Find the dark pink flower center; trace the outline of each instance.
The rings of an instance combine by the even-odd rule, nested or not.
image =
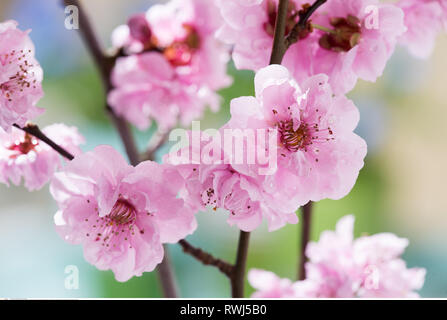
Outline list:
[[[300,125],[295,131],[293,127],[293,123],[292,119],[287,121],[282,121],[278,123],[278,129],[280,136],[280,140],[283,146],[288,150],[292,152],[295,152],[305,147],[311,143],[311,137],[308,131],[307,124]]]
[[[194,54],[200,47],[200,39],[199,35],[193,26],[185,24],[183,27],[187,32],[186,36],[182,39],[174,41],[173,43],[164,49],[163,53],[165,57],[170,63],[172,65],[176,67],[179,66],[185,66],[190,64],[192,60]]]
[[[280,121],[277,123],[277,127],[279,135],[279,139],[282,146],[287,150],[291,152],[296,152],[300,150],[308,152],[309,148],[316,143],[322,143],[334,140],[332,128],[328,127],[321,130],[319,123],[313,123],[313,124],[303,121],[297,129],[294,130],[293,121],[291,118],[290,120]],[[318,154],[319,150],[317,147],[312,150],[315,154]],[[318,163],[318,157],[314,158]],[[287,155],[283,154],[281,155],[285,156]]]
[[[134,207],[129,202],[125,200],[119,199],[115,204],[110,213],[107,217],[111,225],[115,224],[120,226],[124,225],[128,225],[136,220],[136,211]]]
[[[136,230],[139,230],[136,226],[137,211],[133,205],[127,200],[119,198],[108,215],[94,219],[93,221],[86,219],[85,222],[89,224],[89,228],[94,232],[91,234],[87,232],[86,237],[94,236],[94,240],[97,242],[101,241],[103,247],[110,248],[120,247],[131,240],[131,237],[135,235]],[[143,229],[137,231],[141,234],[145,233]],[[131,244],[128,245],[132,248]]]
[[[333,28],[331,32],[326,33],[320,38],[319,43],[320,46],[325,49],[337,52],[349,51],[355,46],[357,45],[360,40],[361,34],[361,21],[355,16],[350,15],[346,18],[331,18],[330,23]]]
[[[15,152],[9,157],[13,159],[14,159],[21,155],[25,155],[34,150],[34,152],[37,145],[38,147],[39,142],[37,139],[27,133],[25,133],[25,135],[22,141],[18,141],[11,145],[6,149],[10,150]]]
[[[36,80],[33,76],[29,71],[33,66],[27,59],[27,55],[31,54],[31,49],[26,52],[22,51],[18,52],[14,50],[9,53],[0,56],[0,62],[2,65],[11,64],[17,64],[19,69],[15,74],[9,77],[9,80],[3,83],[0,83],[0,92],[9,102],[13,102],[13,95],[21,92],[32,87],[36,89]]]

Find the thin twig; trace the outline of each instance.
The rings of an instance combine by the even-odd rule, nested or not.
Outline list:
[[[248,255],[249,239],[251,233],[242,231],[240,233],[238,245],[237,255],[231,280],[232,294],[232,298],[244,298],[244,287],[245,279],[246,263]]]
[[[285,42],[285,46],[286,50],[293,44],[297,42],[301,33],[302,32],[307,28],[307,24],[309,20],[312,15],[320,6],[324,4],[327,0],[316,0],[311,6],[299,13],[299,20],[292,29],[287,37],[286,36]]]
[[[275,25],[274,38],[273,46],[270,60],[270,64],[281,64],[282,59],[287,49],[285,45],[285,41],[284,41],[286,26],[287,14],[289,2],[288,0],[280,0],[278,6],[276,21]]]
[[[234,266],[225,261],[217,258],[199,248],[194,247],[190,243],[185,240],[180,240],[179,243],[182,247],[182,248],[185,253],[190,255],[205,265],[213,266],[217,268],[224,274],[228,277],[232,279],[233,273]]]
[[[110,80],[110,75],[117,56],[112,57],[108,56],[104,53],[88,17],[79,0],[63,0],[65,5],[73,5],[77,7],[79,11],[79,28],[84,40],[94,59],[95,63],[100,71],[106,93],[107,93],[113,88]],[[125,120],[114,113],[114,111],[106,103],[106,109],[110,115],[125,147],[129,160],[132,165],[137,165],[139,162],[139,153],[136,144],[129,126]],[[157,268],[166,297],[178,297],[177,289],[173,275],[172,267],[169,261],[168,254],[166,250],[162,263]]]
[[[60,146],[44,134],[37,125],[33,124],[28,124],[24,127],[20,127],[19,125],[15,124],[13,126],[37,138],[45,143],[62,156],[69,160],[73,160],[74,156],[62,147]]]
[[[164,245],[164,259],[157,267],[158,274],[159,278],[162,288],[164,297],[169,298],[177,298],[179,291],[175,280],[175,276],[173,270],[171,266],[170,257],[167,245]]]
[[[301,221],[302,228],[301,237],[301,241],[300,256],[298,272],[298,280],[304,280],[306,276],[305,264],[307,260],[305,252],[306,252],[306,248],[308,243],[310,239],[311,225],[313,202],[309,201],[302,209],[302,213],[303,213]]]
[[[157,131],[151,138],[151,139],[146,152],[142,154],[141,159],[143,161],[148,160],[152,160],[152,162],[155,158],[155,155],[159,148],[165,144],[169,137],[169,133],[164,131]]]

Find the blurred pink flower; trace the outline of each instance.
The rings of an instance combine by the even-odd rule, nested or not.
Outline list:
[[[16,185],[20,184],[22,177],[26,188],[30,191],[41,189],[51,178],[56,170],[61,167],[61,158],[57,152],[43,142],[19,129],[12,127],[11,132],[0,132],[0,182],[9,185],[9,181]],[[75,155],[80,153],[79,145],[84,143],[84,139],[78,132],[77,128],[73,127],[68,127],[63,124],[53,124],[42,129],[43,133],[59,145],[71,153]]]
[[[289,68],[300,83],[310,76],[322,73],[329,75],[329,81],[335,94],[340,94],[348,92],[354,88],[358,78],[369,81],[375,81],[382,73],[387,62],[394,50],[397,39],[405,30],[402,10],[391,4],[382,4],[375,0],[329,0],[312,15],[311,21],[314,26],[313,30],[308,30],[301,35],[299,41],[291,46],[285,55],[282,64]],[[233,58],[237,68],[257,70],[268,65],[272,44],[277,4],[277,0],[242,1],[232,0],[220,0],[219,4],[225,23],[219,30],[217,34],[220,39],[230,44],[234,44]],[[298,12],[307,1],[296,0],[290,2],[286,28],[287,35],[299,18]]]
[[[14,122],[20,126],[25,125],[26,121],[30,120],[43,112],[43,110],[36,107],[36,104],[43,95],[41,84],[43,76],[43,72],[39,64],[34,57],[34,46],[28,35],[29,31],[22,31],[17,28],[18,23],[12,20],[0,23],[0,130],[9,131]]]
[[[344,216],[337,224],[336,231],[325,231],[321,234],[319,242],[312,242],[308,244],[306,253],[310,261],[306,263],[306,280],[293,282],[288,279],[281,279],[271,272],[259,270],[253,270],[249,272],[248,279],[250,283],[257,291],[252,295],[256,298],[406,298],[419,297],[415,290],[421,289],[423,285],[426,271],[420,268],[407,268],[405,262],[400,258],[409,241],[389,233],[383,233],[370,236],[363,236],[355,240],[353,238],[353,232],[354,216]]]
[[[263,270],[255,269],[251,269],[248,273],[248,280],[250,284],[253,288],[257,290],[252,296],[254,298],[295,298],[299,295],[293,283],[290,279],[284,278],[280,278],[272,272]]]
[[[196,224],[193,212],[184,206],[184,201],[176,196],[184,183],[180,175],[169,167],[149,161],[142,162],[137,167],[129,166],[119,153],[109,146],[99,146],[92,151],[78,156],[63,169],[55,174],[50,187],[51,193],[59,205],[59,210],[55,216],[56,229],[63,239],[72,244],[83,244],[85,260],[102,270],[112,269],[118,281],[126,281],[134,276],[141,276],[143,272],[152,271],[163,259],[163,243],[175,243],[195,230]]]
[[[411,54],[419,58],[425,59],[430,56],[434,48],[436,39],[438,35],[443,29],[447,22],[447,1],[429,0],[402,0],[398,2],[398,6],[404,11],[405,17],[405,24],[408,30],[399,38],[399,42],[407,47]],[[443,5],[445,9],[443,13]]]
[[[226,73],[226,66],[229,59],[229,49],[215,38],[214,34],[221,20],[220,13],[213,3],[206,0],[174,0],[164,5],[154,5],[149,9],[144,18],[140,15],[131,18],[128,26],[122,26],[114,32],[113,41],[116,46],[124,46],[125,50],[138,54],[119,58],[112,74],[112,81],[115,88],[109,95],[108,100],[116,112],[141,129],[146,129],[154,118],[161,127],[166,129],[175,126],[179,118],[184,126],[189,125],[191,121],[202,116],[206,105],[215,111],[219,108],[220,99],[215,91],[227,86],[232,82]]]
[[[307,277],[305,282],[311,282],[315,289],[314,293],[316,297],[360,297],[364,298],[377,297],[387,298],[396,297],[404,298],[419,296],[414,291],[419,289],[423,286],[425,275],[425,269],[415,268],[408,269],[405,263],[400,257],[408,245],[408,239],[399,238],[395,235],[390,233],[382,233],[370,236],[362,236],[354,241],[353,236],[354,216],[346,216],[337,223],[336,231],[326,231],[321,234],[319,242],[313,242],[309,243],[306,251],[309,261],[306,265]]]
[[[224,128],[239,129],[259,129],[276,130],[278,138],[277,149],[268,152],[277,152],[277,170],[263,177],[263,186],[271,192],[280,190],[284,198],[294,201],[297,207],[311,201],[318,201],[325,198],[340,199],[349,193],[356,181],[367,151],[366,142],[353,132],[359,120],[359,113],[354,104],[344,96],[334,96],[326,75],[321,74],[302,81],[301,89],[284,66],[272,65],[257,71],[255,78],[256,97],[242,97],[231,100],[231,118]],[[233,168],[240,173],[257,180],[259,175],[259,164],[246,164],[238,165],[232,164]],[[258,149],[266,147],[257,146]]]
[[[239,229],[249,232],[259,227],[264,219],[268,222],[269,232],[283,227],[287,223],[295,224],[299,221],[295,212],[298,206],[295,202],[288,199],[277,190],[267,190],[263,184],[265,176],[250,177],[238,172],[229,164],[224,151],[221,147],[222,143],[213,146],[214,140],[209,143],[202,142],[199,152],[197,146],[190,144],[187,154],[187,158],[180,160],[182,156],[172,153],[167,155],[164,160],[167,163],[176,165],[174,166],[186,181],[185,187],[181,193],[188,205],[196,211],[211,208],[215,211],[219,208],[225,210],[230,214],[227,220],[230,225],[236,225]],[[213,164],[203,163],[203,150],[208,150],[207,154],[215,161],[220,160],[221,164]],[[192,164],[191,159],[201,159],[201,164]],[[202,132],[202,137],[207,136]]]

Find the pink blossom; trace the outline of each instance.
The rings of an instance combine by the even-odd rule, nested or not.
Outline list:
[[[19,129],[13,127],[9,133],[5,132],[0,132],[0,182],[9,185],[9,181],[16,185],[20,184],[22,178],[27,189],[31,191],[41,189],[51,178],[56,170],[61,167],[61,158],[57,152],[43,142]],[[75,155],[80,153],[78,146],[84,142],[84,138],[80,135],[75,127],[68,127],[63,124],[53,124],[42,129],[43,133],[63,148]]]
[[[251,269],[248,274],[248,280],[251,286],[257,290],[252,296],[254,298],[293,298],[297,296],[296,288],[291,280],[286,278],[280,278],[272,272],[263,270],[255,269]]]
[[[334,93],[341,94],[350,91],[355,85],[358,78],[369,81],[375,81],[382,73],[387,62],[394,50],[397,39],[405,30],[402,10],[391,4],[382,4],[375,0],[329,0],[312,15],[311,21],[314,26],[312,30],[308,30],[300,35],[299,41],[291,46],[284,56],[283,65],[289,68],[300,83],[310,76],[322,73],[327,74]],[[219,4],[225,23],[218,32],[218,37],[229,44],[234,44],[233,58],[238,68],[258,70],[268,64],[273,41],[273,34],[276,13],[277,1],[271,0],[252,1],[220,0]],[[296,0],[290,2],[286,28],[287,35],[298,20],[298,12],[307,1]]]
[[[188,205],[195,210],[204,210],[208,207],[214,210],[223,209],[229,213],[227,222],[231,225],[236,225],[239,229],[249,232],[259,227],[264,219],[268,222],[269,230],[273,231],[282,227],[287,223],[295,224],[299,221],[295,212],[298,206],[294,200],[289,199],[277,190],[268,189],[264,187],[265,176],[250,177],[236,171],[229,162],[223,149],[221,141],[213,146],[215,142],[202,133],[201,152],[195,145],[191,144],[181,151],[188,149],[185,159],[174,153],[168,154],[165,158],[166,163],[175,164],[175,167],[186,181],[185,187],[181,193]],[[203,162],[203,149],[217,164]],[[193,164],[193,159],[200,159],[200,164]],[[212,140],[208,143],[203,142]]]
[[[83,245],[86,260],[101,270],[111,269],[118,281],[126,281],[133,276],[141,276],[143,272],[152,271],[163,259],[163,243],[174,243],[192,232],[196,226],[194,215],[177,195],[184,182],[180,175],[169,167],[149,161],[143,162],[135,167],[128,165],[119,153],[109,146],[99,146],[92,151],[78,156],[63,169],[55,174],[51,184],[50,191],[60,207],[55,216],[56,230],[69,243]]]
[[[309,261],[306,265],[307,277],[305,282],[311,282],[316,289],[313,294],[318,297],[361,297],[365,298],[372,297],[398,297],[402,298],[419,296],[413,290],[419,290],[424,284],[425,269],[415,268],[408,269],[405,263],[400,257],[403,252],[408,245],[408,240],[396,236],[390,233],[382,233],[370,236],[362,236],[354,241],[353,236],[354,216],[346,216],[337,223],[336,231],[326,231],[321,234],[319,242],[309,243],[306,251]]]
[[[405,17],[405,24],[408,30],[399,38],[399,42],[407,47],[411,54],[419,58],[427,59],[431,54],[435,45],[435,40],[447,21],[447,10],[443,13],[443,4],[445,9],[447,9],[447,2],[442,3],[442,1],[434,0],[401,0],[398,4],[400,8],[404,11]]]
[[[141,129],[146,129],[154,119],[162,128],[169,128],[175,125],[180,118],[182,125],[189,125],[191,121],[202,116],[206,105],[215,111],[219,108],[219,97],[215,91],[229,85],[231,81],[226,74],[226,65],[229,59],[228,48],[215,39],[214,35],[221,19],[219,12],[212,2],[205,0],[174,0],[166,4],[152,6],[144,16],[139,15],[131,18],[128,26],[120,27],[114,34],[114,45],[123,46],[128,51],[138,54],[118,59],[112,75],[112,81],[115,87],[107,99],[116,112]]]
[[[336,231],[325,231],[321,234],[319,242],[312,242],[308,244],[306,254],[310,261],[306,263],[306,279],[294,282],[288,279],[281,279],[271,272],[258,270],[249,271],[248,279],[250,283],[257,291],[252,295],[256,298],[406,298],[419,297],[415,290],[421,289],[423,285],[426,271],[420,268],[407,268],[405,263],[400,257],[408,244],[408,240],[396,236],[390,233],[383,233],[370,236],[363,236],[355,240],[353,238],[353,232],[354,216],[346,216],[337,223]]]
[[[30,31],[22,31],[17,28],[18,23],[14,21],[7,21],[0,24],[0,129],[9,131],[12,125],[15,123],[21,126],[25,125],[26,121],[32,119],[44,111],[36,107],[36,104],[43,95],[41,84],[43,76],[43,72],[39,64],[34,57],[34,46],[28,35]]]
[[[339,199],[347,195],[353,186],[362,167],[367,148],[365,141],[353,132],[359,120],[359,113],[353,103],[344,96],[334,96],[326,75],[316,75],[302,82],[301,87],[294,81],[286,68],[278,65],[271,65],[257,72],[255,78],[256,97],[242,97],[234,99],[231,103],[231,118],[225,127],[235,129],[260,129],[273,130],[277,132],[278,139],[275,150],[268,151],[277,153],[277,170],[263,177],[263,187],[271,191],[280,190],[284,197],[295,202],[297,207],[311,201],[318,201],[325,198]],[[259,164],[232,165],[240,173],[255,179],[259,179]],[[266,148],[261,145],[256,148]]]

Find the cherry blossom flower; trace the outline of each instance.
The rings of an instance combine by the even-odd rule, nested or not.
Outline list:
[[[398,38],[405,30],[402,10],[391,4],[382,4],[375,0],[328,0],[311,16],[311,25],[299,35],[299,41],[291,46],[285,55],[282,64],[289,68],[299,83],[310,76],[322,73],[329,75],[329,81],[335,94],[342,94],[351,91],[359,78],[369,81],[375,81],[382,73],[387,62],[394,50]],[[234,44],[233,58],[237,68],[257,70],[268,65],[269,57],[273,43],[273,36],[278,0],[243,1],[231,0],[220,0],[219,4],[225,23],[218,31],[218,37],[227,43]],[[290,32],[298,20],[300,11],[309,1],[295,0],[290,2],[286,24],[286,36]]]
[[[43,76],[43,72],[39,64],[34,57],[34,46],[29,36],[29,31],[22,31],[17,28],[18,23],[11,20],[0,24],[0,130],[9,131],[13,124],[21,126],[25,125],[26,121],[32,119],[44,111],[36,107],[36,104],[43,95],[41,84]]]
[[[442,1],[434,0],[401,0],[398,4],[400,8],[404,11],[405,17],[405,24],[408,30],[399,38],[399,42],[407,47],[410,53],[416,57],[424,59],[428,58],[434,49],[435,41],[439,33],[443,30],[444,26],[447,21],[447,2],[442,3]],[[443,13],[443,6],[444,5],[445,10]]]
[[[38,139],[19,129],[13,127],[9,133],[5,132],[0,132],[0,182],[9,185],[9,180],[15,185],[19,185],[23,177],[25,187],[30,191],[41,189],[51,178],[56,170],[61,167],[62,162],[59,154],[46,144]],[[42,129],[43,133],[59,145],[71,153],[75,155],[80,153],[78,146],[84,142],[84,138],[80,135],[75,127],[68,127],[63,124],[53,124]]]
[[[326,230],[322,234],[318,243],[310,242],[305,252],[310,261],[306,265],[307,281],[317,284],[318,289],[314,293],[319,297],[361,297],[365,298],[374,297],[418,297],[414,290],[418,290],[423,286],[425,275],[425,269],[417,268],[408,269],[405,263],[400,257],[408,245],[408,240],[389,233],[382,233],[369,236],[363,236],[354,240],[353,236],[354,216],[347,216],[338,221],[335,232]]]
[[[408,244],[408,240],[389,233],[382,233],[353,239],[354,216],[344,216],[337,224],[336,231],[325,231],[321,234],[319,242],[312,242],[308,244],[306,253],[309,260],[306,264],[306,280],[293,282],[288,279],[281,279],[272,272],[259,270],[250,270],[248,278],[249,282],[257,290],[252,296],[256,298],[409,298],[419,297],[415,290],[421,289],[423,285],[426,271],[420,268],[407,268],[405,263],[400,257]]]
[[[56,227],[59,234],[69,243],[83,245],[84,255],[87,261],[101,270],[111,269],[118,281],[126,281],[134,276],[141,276],[143,272],[152,271],[163,259],[163,243],[174,243],[191,233],[196,227],[194,215],[177,195],[184,182],[178,173],[170,168],[150,161],[145,161],[134,167],[129,165],[116,150],[108,146],[98,146],[92,151],[78,156],[60,171],[55,174],[50,187],[51,193],[58,204],[59,210],[55,216]]]
[[[287,223],[295,224],[299,221],[295,212],[298,206],[294,200],[290,200],[280,192],[265,188],[263,184],[265,176],[260,176],[253,178],[237,172],[229,162],[221,141],[213,146],[216,141],[212,139],[202,132],[202,136],[207,138],[202,140],[200,148],[190,142],[189,146],[179,151],[180,155],[173,152],[165,156],[165,162],[173,165],[186,181],[185,186],[181,193],[187,204],[196,211],[210,208],[214,210],[223,209],[229,213],[227,221],[231,225],[235,225],[240,229],[247,232],[252,231],[259,227],[264,219],[268,222],[269,232],[283,227]],[[206,163],[200,150],[209,150],[208,154],[217,164]],[[186,154],[186,158],[182,158],[185,149],[190,150]],[[201,159],[199,164],[194,164],[194,159]],[[191,132],[188,137],[192,137]],[[208,143],[203,142],[212,140]]]
[[[262,178],[264,187],[270,191],[279,190],[288,198],[294,199],[297,206],[306,204],[309,200],[316,201],[326,198],[339,199],[347,195],[354,185],[366,154],[367,149],[365,141],[353,132],[359,120],[359,112],[352,102],[344,96],[334,96],[326,75],[316,75],[302,82],[301,89],[284,66],[272,65],[257,71],[255,78],[256,97],[240,97],[231,101],[231,119],[224,127],[235,129],[257,129],[276,130],[278,138],[276,149],[268,152],[277,152],[277,170]],[[233,168],[240,173],[259,180],[259,164],[233,164]],[[260,145],[256,148],[266,148]]]
[[[248,280],[251,286],[257,290],[252,296],[254,298],[294,298],[298,296],[297,288],[291,280],[286,278],[280,278],[272,272],[258,269],[251,269],[248,273]]]
[[[232,82],[226,74],[226,65],[229,59],[228,48],[215,38],[214,34],[221,20],[219,12],[212,2],[205,0],[174,0],[166,4],[152,6],[145,15],[132,16],[127,26],[119,27],[113,37],[115,46],[124,46],[125,51],[139,54],[119,58],[112,74],[112,81],[115,88],[109,95],[108,100],[113,109],[140,129],[145,129],[151,124],[151,120],[156,120],[159,126],[165,129],[175,126],[180,118],[182,125],[189,125],[192,120],[201,117],[206,106],[210,106],[215,111],[219,108],[220,100],[215,91],[227,86]]]

